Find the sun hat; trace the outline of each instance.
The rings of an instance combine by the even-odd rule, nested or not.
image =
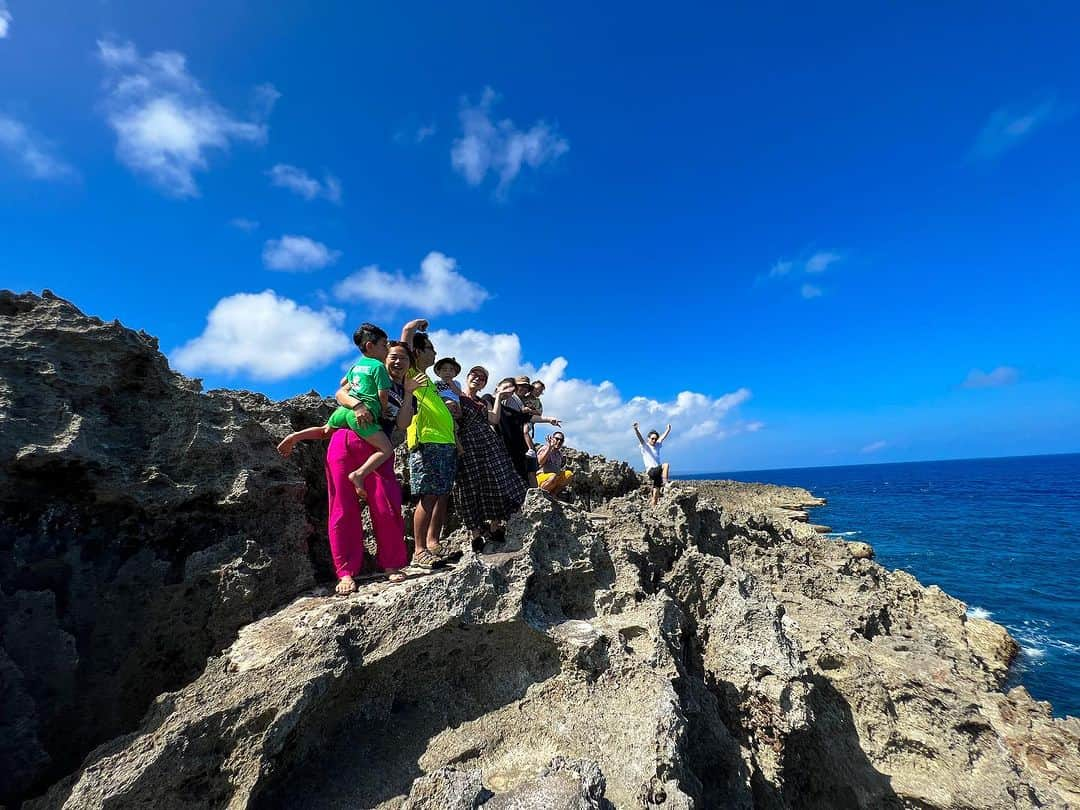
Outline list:
[[[449,363],[455,367],[455,376],[461,372],[462,368],[459,362],[453,357],[445,357],[440,359],[434,364],[433,368],[437,370],[444,364]]]
[[[520,375],[515,378],[515,385],[532,385],[529,377],[525,375]]]

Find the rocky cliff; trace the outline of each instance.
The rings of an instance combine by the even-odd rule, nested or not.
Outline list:
[[[502,545],[431,574],[416,571],[400,586],[372,579],[352,598],[327,595],[320,446],[310,444],[286,463],[272,451],[275,437],[324,418],[328,405],[315,394],[277,404],[247,392],[209,391],[171,371],[152,337],[93,319],[53,296],[0,295],[0,799],[32,807],[589,808],[962,808],[1067,807],[1080,805],[1080,720],[1055,718],[1021,688],[1001,692],[1015,644],[997,624],[967,617],[962,603],[875,563],[871,546],[827,539],[803,521],[798,508],[816,502],[805,490],[730,483],[678,484],[650,511],[631,471],[583,455],[574,462],[586,486],[573,506],[533,491]]]

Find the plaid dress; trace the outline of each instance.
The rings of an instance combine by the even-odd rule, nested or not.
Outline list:
[[[504,520],[521,508],[526,494],[525,483],[514,467],[503,441],[488,423],[488,410],[486,404],[461,396],[461,415],[458,436],[462,449],[453,491],[454,504],[465,526],[470,529],[478,529],[488,520]]]

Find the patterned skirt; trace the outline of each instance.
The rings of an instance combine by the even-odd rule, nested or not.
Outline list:
[[[504,520],[522,507],[526,493],[525,483],[515,469],[502,439],[489,425],[486,406],[463,396],[461,402],[462,413],[458,433],[463,452],[460,457],[453,490],[454,506],[466,527],[471,530],[479,529],[485,521]]]

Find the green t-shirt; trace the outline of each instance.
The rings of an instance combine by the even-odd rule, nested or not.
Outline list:
[[[453,418],[439,394],[436,383],[430,379],[425,386],[416,390],[414,395],[417,406],[417,411],[407,431],[408,447],[412,449],[419,444],[455,444],[455,428]],[[422,372],[412,367],[407,374],[412,377]]]
[[[388,390],[392,387],[392,382],[384,365],[377,360],[367,357],[361,357],[349,370],[345,377],[345,383],[351,396],[363,402],[371,412],[376,424],[381,417],[381,404],[379,396],[379,391]]]

